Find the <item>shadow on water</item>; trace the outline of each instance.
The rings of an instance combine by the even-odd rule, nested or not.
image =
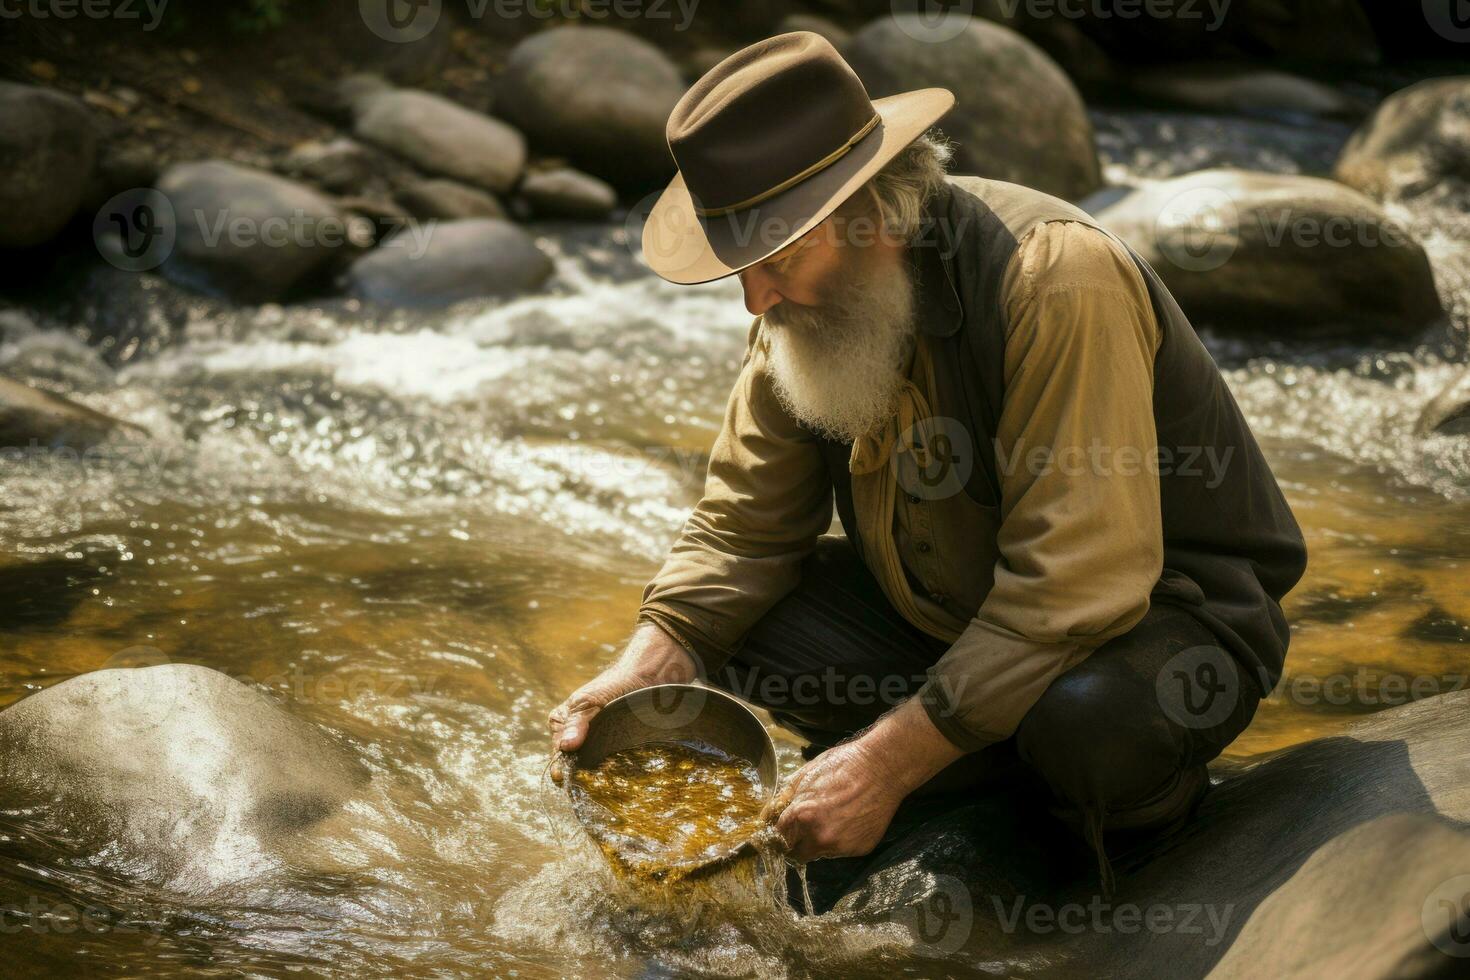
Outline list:
[[[92,597],[92,588],[106,578],[106,574],[93,565],[65,559],[46,559],[0,567],[0,630],[15,631],[33,631],[50,629],[64,623],[79,605]]]

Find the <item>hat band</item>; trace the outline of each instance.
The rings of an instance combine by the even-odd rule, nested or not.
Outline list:
[[[873,130],[880,121],[880,116],[876,114],[840,147],[800,172],[772,187],[738,203],[726,206],[710,208],[694,207],[695,213],[701,217],[715,217],[748,208],[760,203],[788,189],[811,176],[830,166],[850,151],[853,147]]]

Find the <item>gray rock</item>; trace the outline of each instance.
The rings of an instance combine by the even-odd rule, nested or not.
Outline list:
[[[1470,369],[1467,369],[1438,392],[1421,413],[1416,429],[1419,435],[1434,434],[1470,435]]]
[[[520,128],[541,154],[567,158],[576,166],[626,189],[647,189],[672,177],[674,166],[665,141],[665,122],[686,87],[676,66],[658,49],[624,31],[600,27],[551,29],[522,41],[513,49],[497,85],[495,110]]]
[[[1374,202],[1350,188],[1319,178],[1218,169],[1198,172],[1149,186],[1100,211],[1097,220],[1128,243],[1155,268],[1183,309],[1198,323],[1259,328],[1287,336],[1303,332],[1363,331],[1408,337],[1444,317],[1427,257],[1421,246]]]
[[[360,761],[317,728],[290,715],[265,693],[206,667],[167,663],[160,652],[138,647],[113,657],[116,663],[140,662],[151,666],[119,666],[73,677],[0,710],[0,798],[5,806],[40,806],[47,821],[87,852],[106,852],[108,866],[182,893],[203,893],[250,878],[290,855],[300,836],[362,790],[369,779]]]
[[[328,141],[314,140],[296,144],[282,161],[280,168],[289,175],[309,181],[331,192],[340,193],[360,189],[373,173],[372,154],[359,144],[345,137]]]
[[[385,305],[420,307],[443,307],[465,299],[489,296],[509,296],[535,290],[552,274],[552,262],[523,230],[508,221],[493,219],[471,219],[411,227],[395,235],[376,250],[356,260],[347,271],[344,282],[349,293],[361,299]]]
[[[341,108],[350,112],[360,99],[377,94],[393,91],[395,86],[381,75],[370,73],[358,73],[341,78],[335,85],[335,100]]]
[[[84,449],[102,441],[119,428],[142,432],[139,428],[67,399],[16,381],[0,378],[0,447],[17,448],[30,447]]]
[[[1101,186],[1100,168],[1091,126],[1081,97],[1067,75],[1037,46],[1005,27],[976,18],[967,18],[961,28],[953,18],[940,22],[946,29],[935,34],[934,23],[917,14],[899,14],[872,22],[857,33],[843,52],[875,98],[937,85],[954,91],[957,105],[937,125],[957,145],[954,172],[990,177],[1025,184],[1070,200],[1082,197]]]
[[[1360,118],[1370,108],[1362,102],[1320,82],[1278,70],[1227,64],[1189,64],[1133,71],[1128,74],[1129,85],[1137,95],[1162,102],[1212,112],[1250,114],[1294,113],[1340,117]]]
[[[1458,912],[1466,889],[1449,889],[1470,866],[1470,692],[1455,692],[1383,711],[1335,736],[1304,743],[1247,766],[1216,765],[1216,783],[1191,821],[1173,834],[1112,855],[1118,875],[1116,895],[1101,896],[1090,855],[1058,844],[1067,831],[1047,814],[1045,799],[996,792],[935,804],[902,834],[846,874],[850,885],[835,883],[836,909],[857,920],[907,923],[935,966],[984,962],[986,975],[1227,978],[1260,976],[1265,963],[1273,976],[1370,978],[1454,976],[1453,961],[1433,946],[1454,924],[1434,898],[1448,898]],[[807,867],[814,877],[828,861]]]
[[[606,217],[617,206],[617,194],[611,186],[596,178],[571,168],[564,167],[528,173],[518,190],[536,217],[555,217],[588,220],[598,220]]]
[[[220,293],[245,301],[277,300],[326,264],[347,241],[346,219],[330,201],[315,190],[282,177],[221,161],[179,164],[167,169],[157,187],[172,205],[177,236],[172,253],[161,269],[169,278],[191,288]]]
[[[402,89],[365,94],[354,102],[355,134],[358,138],[381,147],[409,161],[428,173],[459,179],[498,193],[510,189],[520,176],[526,161],[525,139],[511,126],[431,93]]]
[[[507,214],[498,199],[487,193],[448,179],[432,179],[419,181],[405,188],[396,195],[397,200],[413,217],[422,221],[433,220],[447,221],[468,218],[504,218]]]
[[[1334,170],[1334,177],[1380,201],[1405,200],[1430,192],[1443,193],[1459,203],[1462,210],[1470,210],[1470,75],[1423,81],[1389,96],[1344,147]]]
[[[0,193],[0,247],[21,248],[42,244],[56,235],[78,209],[88,191],[96,158],[97,138],[92,115],[79,101],[65,94],[28,85],[0,82],[0,174]]]

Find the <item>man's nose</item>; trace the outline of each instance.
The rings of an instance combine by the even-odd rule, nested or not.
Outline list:
[[[749,314],[760,316],[782,301],[783,297],[771,276],[756,266],[742,271],[739,275],[744,293],[744,300]]]

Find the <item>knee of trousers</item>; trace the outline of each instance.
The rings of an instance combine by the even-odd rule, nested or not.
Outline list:
[[[1188,759],[1188,741],[1164,714],[1152,685],[1126,674],[1075,672],[1058,677],[1023,719],[1015,735],[1018,754],[1043,780],[1060,801],[1080,807],[1099,807],[1116,810],[1146,801],[1175,780]]]

